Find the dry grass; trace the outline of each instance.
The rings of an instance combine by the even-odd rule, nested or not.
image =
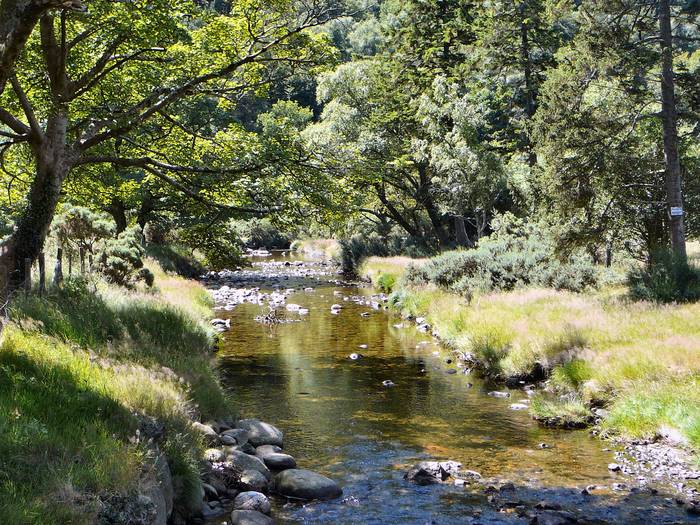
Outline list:
[[[588,294],[580,294],[544,289],[526,289],[477,297],[470,303],[458,296],[432,287],[404,288],[393,294],[392,303],[406,315],[425,316],[447,343],[457,349],[474,355],[484,363],[490,373],[501,377],[527,375],[539,364],[552,373],[550,381],[553,387],[562,392],[576,395],[586,402],[604,403],[610,407],[611,415],[604,427],[609,431],[636,437],[651,437],[664,425],[680,430],[692,444],[700,450],[700,392],[697,388],[700,371],[700,304],[660,305],[628,301],[622,288],[611,288]],[[372,259],[365,264],[365,274],[391,271],[400,276],[408,261]],[[547,411],[554,411],[553,405],[547,405]]]

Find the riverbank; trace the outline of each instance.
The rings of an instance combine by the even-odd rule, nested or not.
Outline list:
[[[629,301],[621,288],[579,294],[545,289],[527,289],[481,296],[469,302],[457,295],[432,287],[407,287],[400,280],[410,260],[372,258],[363,265],[362,274],[379,287],[384,282],[395,282],[390,304],[405,317],[421,318],[439,338],[461,356],[468,367],[479,366],[486,375],[500,379],[517,388],[541,381],[545,389],[534,397],[529,409],[532,415],[545,423],[566,426],[595,425],[603,436],[638,444],[667,441],[696,457],[700,443],[700,304],[663,306]],[[647,461],[650,473],[665,474],[656,461]],[[683,482],[682,471],[669,476]]]
[[[231,407],[218,379],[213,358],[214,333],[209,326],[212,302],[206,290],[196,282],[165,273],[152,261],[147,264],[156,277],[154,289],[123,290],[100,281],[69,281],[42,298],[34,295],[16,297],[11,304],[10,320],[3,330],[0,348],[0,410],[3,414],[0,448],[3,464],[0,473],[0,523],[163,523],[172,511],[174,522],[202,512],[201,460],[206,444],[191,423],[230,417]]]

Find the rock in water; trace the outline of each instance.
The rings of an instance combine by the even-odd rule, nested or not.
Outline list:
[[[255,447],[263,445],[272,445],[283,446],[283,434],[279,429],[272,425],[255,419],[247,419],[238,422],[237,428],[246,430],[248,433],[248,442]]]
[[[269,486],[267,478],[260,472],[256,470],[246,470],[241,474],[240,483],[240,487],[246,491],[267,492]]]
[[[336,482],[322,475],[308,470],[300,469],[289,469],[278,474],[275,478],[273,487],[275,492],[283,496],[290,498],[308,501],[315,500],[326,500],[338,498],[342,495],[342,490]]]
[[[271,479],[272,475],[261,459],[237,450],[231,450],[228,454],[226,460],[232,464],[232,466],[240,471],[253,470],[260,472],[267,480]]]
[[[264,460],[264,457],[268,455],[282,452],[282,448],[278,446],[274,445],[263,445],[255,448],[255,455],[260,458]]]
[[[237,495],[234,501],[234,508],[237,510],[247,510],[260,512],[264,514],[269,514],[271,510],[271,505],[267,497],[260,492],[248,491],[247,492],[243,492]]]
[[[236,510],[231,513],[231,525],[274,525],[275,521],[268,516],[259,512],[250,510]]]
[[[426,461],[416,465],[405,474],[404,479],[419,485],[426,485],[440,483],[459,473],[461,467],[460,463],[453,461],[438,462],[432,461]]]
[[[263,456],[263,460],[267,467],[272,470],[280,471],[284,470],[293,469],[297,466],[295,459],[291,456],[286,454],[278,453],[274,453]]]

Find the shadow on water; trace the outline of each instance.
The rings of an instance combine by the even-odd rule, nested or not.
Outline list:
[[[584,431],[558,431],[539,428],[526,413],[509,409],[511,404],[528,398],[523,390],[510,390],[511,398],[493,398],[486,394],[494,387],[448,363],[449,354],[413,327],[398,327],[400,319],[333,294],[371,294],[370,290],[344,289],[328,284],[319,286],[312,292],[297,292],[287,300],[310,309],[310,314],[297,322],[267,328],[252,319],[268,307],[242,304],[229,313],[233,328],[225,337],[221,352],[221,369],[241,414],[273,422],[285,431],[285,447],[304,468],[311,468],[333,477],[344,486],[345,500],[301,506],[279,503],[275,516],[285,523],[529,523],[536,512],[540,523],[566,523],[569,518],[585,523],[687,523],[695,521],[665,495],[612,490],[612,484],[629,482],[606,468],[614,454]],[[440,486],[419,487],[407,483],[402,476],[411,464],[427,459],[459,460],[464,468],[480,472],[487,481],[470,487]],[[515,490],[488,494],[483,491],[490,484],[497,488],[512,481]],[[331,314],[329,305],[342,302],[344,307],[338,316]],[[589,484],[602,487],[586,496],[580,492]],[[542,500],[548,506],[564,510],[533,509]],[[357,361],[347,357],[352,353],[363,354]],[[395,387],[382,386],[385,380],[391,380]]]

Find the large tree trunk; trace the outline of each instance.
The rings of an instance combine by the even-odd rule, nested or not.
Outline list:
[[[418,169],[419,171],[421,185],[419,189],[417,201],[422,204],[427,213],[440,246],[447,246],[449,243],[449,237],[445,229],[444,220],[435,203],[430,191],[431,187],[431,182],[425,165],[419,165]]]
[[[662,56],[662,80],[661,84],[662,98],[662,115],[666,172],[666,181],[667,201],[670,218],[671,243],[674,253],[683,259],[687,259],[685,232],[680,160],[679,155],[677,123],[677,111],[675,97],[675,86],[673,66],[673,42],[670,6],[670,0],[659,0],[659,20]]]
[[[521,16],[520,29],[520,56],[522,64],[525,83],[525,111],[529,121],[534,117],[536,111],[535,92],[535,87],[533,83],[533,77],[530,46],[529,32],[525,8],[527,3],[523,2],[520,7]],[[528,160],[528,164],[533,168],[537,162],[537,157],[527,132],[523,130],[523,139],[527,150]]]
[[[37,173],[29,194],[26,207],[17,224],[17,228],[6,244],[6,249],[0,257],[0,267],[7,268],[7,282],[3,283],[0,287],[7,295],[21,286],[26,279],[24,262],[26,258],[34,262],[43,249],[44,243],[49,231],[60,196],[62,182],[67,172],[67,167],[61,163],[57,165],[41,165],[37,167]]]
[[[471,247],[472,245],[467,233],[464,217],[456,215],[454,218],[455,223],[455,227],[456,241],[459,246]]]

